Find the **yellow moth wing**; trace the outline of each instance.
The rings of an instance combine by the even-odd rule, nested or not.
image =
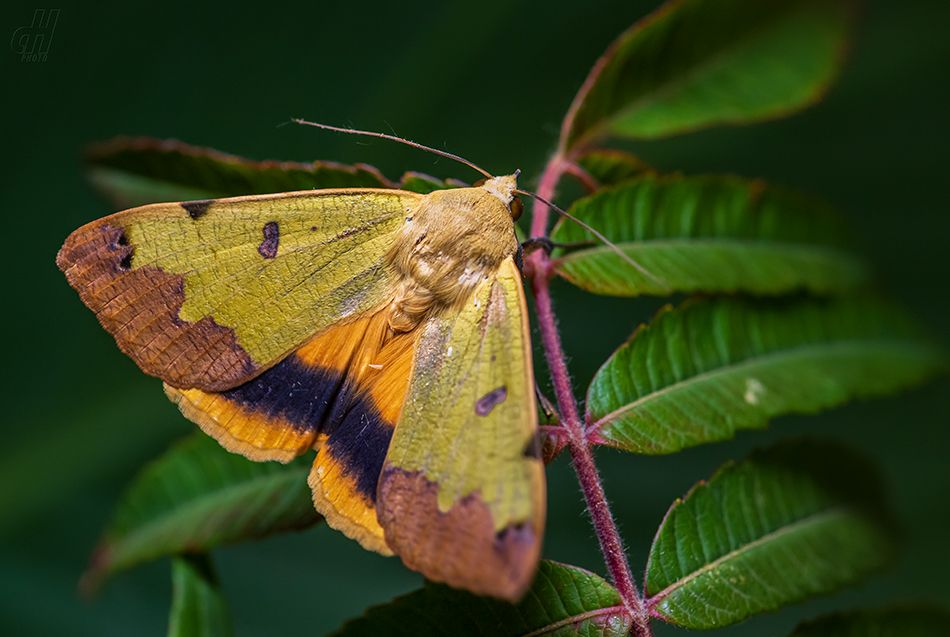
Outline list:
[[[340,321],[367,312],[390,297],[396,282],[383,260],[407,216],[422,196],[412,192],[378,189],[308,191],[174,204],[156,204],[124,211],[89,224],[72,233],[57,256],[57,264],[119,345],[142,369],[176,387],[222,391],[259,374],[315,334]]]
[[[410,384],[380,479],[377,509],[389,546],[411,567],[432,578],[476,593],[518,600],[530,583],[538,561],[545,514],[544,474],[536,439],[537,417],[526,306],[520,273],[510,257],[478,287],[459,312],[432,317],[421,329]]]

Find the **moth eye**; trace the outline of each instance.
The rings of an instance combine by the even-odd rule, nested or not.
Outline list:
[[[478,180],[472,184],[472,187],[479,187],[485,184],[488,180],[487,178],[483,178]]]
[[[514,196],[510,204],[511,217],[513,221],[517,221],[522,215],[524,206],[522,202],[518,196]]]

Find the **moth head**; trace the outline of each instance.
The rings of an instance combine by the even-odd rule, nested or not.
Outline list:
[[[473,186],[483,188],[505,203],[509,210],[513,221],[517,221],[520,217],[523,211],[523,205],[520,199],[515,193],[517,186],[517,178],[520,173],[520,169],[513,174],[488,178],[477,181]]]

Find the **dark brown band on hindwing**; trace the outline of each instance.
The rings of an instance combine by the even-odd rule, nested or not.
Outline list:
[[[287,442],[288,447],[278,447],[273,458],[284,458],[279,452],[282,448],[297,455],[316,441],[318,434],[327,437],[321,448],[322,458],[333,461],[341,477],[347,480],[347,490],[371,507],[375,504],[378,480],[390,442],[399,405],[378,405],[377,401],[385,397],[373,396],[373,380],[384,374],[370,369],[371,374],[360,373],[360,363],[367,355],[372,361],[382,356],[374,325],[385,323],[384,317],[373,317],[345,324],[326,332],[254,378],[232,389],[213,394],[214,400],[210,401],[192,391],[184,392],[194,405],[209,414],[222,430],[219,434],[213,424],[204,428],[228,448],[233,449],[255,460],[264,459],[253,447],[261,448],[255,441],[271,444],[275,441]],[[230,443],[229,438],[250,444]],[[389,413],[388,421],[381,413],[384,409]],[[311,441],[301,448],[301,442]]]
[[[233,389],[218,393],[205,393],[198,390],[184,390],[184,398],[211,418],[212,422],[183,408],[184,412],[226,447],[254,460],[287,459],[302,453],[316,442],[318,435],[329,436],[321,447],[321,458],[334,462],[338,476],[347,482],[346,490],[370,507],[375,505],[378,480],[395,425],[382,417],[372,395],[355,384],[344,381],[346,368],[310,365],[297,352],[253,379]]]
[[[327,350],[339,352],[352,343],[358,344],[349,363],[349,371],[341,393],[352,398],[338,402],[324,428],[328,437],[320,448],[308,481],[313,491],[314,503],[329,525],[342,531],[368,549],[387,555],[392,554],[383,537],[383,531],[377,520],[376,503],[378,482],[397,418],[402,406],[411,370],[415,339],[413,334],[394,335],[389,332],[389,312],[380,312],[349,325],[338,327],[316,341],[326,341]]]
[[[325,444],[325,453],[337,462],[342,464],[353,481],[353,487],[365,500],[375,506],[379,478],[394,430],[394,423],[386,421],[381,415],[371,396],[364,394],[357,396],[348,404],[343,412],[335,415],[330,424],[329,437]]]
[[[438,484],[431,482],[421,472],[408,472],[387,464],[380,479],[377,509],[377,516],[385,532],[386,543],[411,569],[419,571],[429,578],[482,595],[488,595],[514,601],[521,599],[532,579],[539,559],[540,541],[530,523],[511,525],[495,533],[491,512],[476,492],[459,501],[447,512],[440,512],[437,503]]]
[[[169,274],[159,268],[145,266],[129,270],[134,246],[129,245],[122,227],[109,225],[108,218],[80,228],[69,236],[57,257],[57,264],[65,273],[69,282],[79,293],[84,303],[94,311],[103,327],[114,336],[120,349],[134,360],[144,372],[161,378],[175,387],[219,391],[227,389],[258,372],[259,368],[238,343],[233,329],[219,325],[209,316],[194,322],[184,321],[177,317],[184,301],[184,276],[179,274]]]
[[[262,419],[279,420],[300,431],[322,433],[330,411],[340,392],[346,370],[329,367],[307,366],[296,352],[278,364],[265,371],[255,378],[235,388],[219,393],[223,399],[232,402],[244,411],[257,413]]]

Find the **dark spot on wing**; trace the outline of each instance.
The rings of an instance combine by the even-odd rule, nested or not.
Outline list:
[[[134,252],[134,248],[130,246],[129,242],[124,230],[123,229],[116,239],[116,246],[117,250],[120,254],[124,252],[119,262],[119,268],[123,270],[130,270],[132,257]]]
[[[264,241],[258,246],[258,251],[261,256],[266,259],[272,259],[276,257],[279,243],[279,227],[277,222],[271,221],[264,224],[263,231]]]
[[[180,204],[184,210],[188,213],[192,220],[196,221],[207,213],[210,206],[215,200],[202,200],[200,201],[185,202]]]
[[[502,386],[485,395],[476,401],[475,406],[475,413],[480,416],[487,416],[495,406],[503,402],[507,396],[507,390],[506,386]]]
[[[542,459],[542,446],[540,434],[537,430],[531,438],[523,452],[524,457],[538,459]]]
[[[497,532],[495,536],[495,550],[503,552],[508,544],[532,545],[535,540],[534,532],[530,525],[523,523],[514,523]]]

